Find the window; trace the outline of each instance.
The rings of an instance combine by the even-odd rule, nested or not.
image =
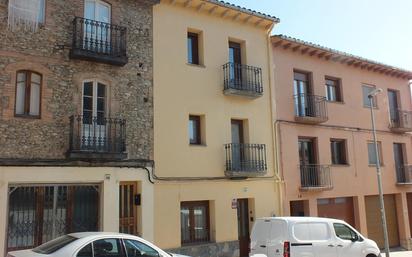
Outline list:
[[[181,240],[182,244],[186,244],[204,242],[208,242],[210,238],[209,233],[209,201],[201,201],[197,202],[181,202]]]
[[[53,253],[58,250],[73,242],[77,240],[77,238],[67,235],[63,236],[62,236],[50,241],[43,244],[33,249],[34,252],[37,253],[44,254],[48,254],[46,255]]]
[[[375,86],[364,85],[362,86],[363,98],[363,103],[364,107],[370,107],[370,101],[368,95],[368,94],[374,90],[375,90]],[[377,100],[375,95],[372,99],[372,103],[374,108],[377,108]]]
[[[187,37],[187,41],[188,59],[188,63],[190,64],[194,64],[199,65],[199,36],[197,33],[189,32],[188,31]]]
[[[359,237],[357,233],[347,226],[343,224],[339,223],[335,223],[333,224],[335,232],[335,233],[337,237],[343,240],[352,240],[356,241],[359,240]]]
[[[25,116],[40,117],[41,91],[42,76],[36,72],[28,71],[17,71],[16,89],[15,110],[15,116]]]
[[[84,119],[87,124],[92,124],[93,118],[97,118],[98,125],[104,125],[104,119],[106,116],[107,110],[106,112],[107,99],[106,94],[107,96],[107,89],[106,85],[95,80],[91,81],[87,81],[83,83],[83,115]]]
[[[120,239],[101,239],[93,242],[93,247],[94,257],[108,257],[106,256],[115,257],[124,257],[123,250]]]
[[[368,150],[369,164],[372,165],[376,165],[377,163],[377,161],[375,151],[375,146],[373,142],[368,142]],[[378,146],[378,155],[380,164],[383,164],[382,156],[381,152],[381,142],[377,142]]]
[[[330,140],[331,146],[331,156],[332,164],[338,165],[342,165],[347,164],[346,151],[346,140],[342,139],[332,139]]]
[[[92,257],[93,255],[92,246],[93,245],[89,244],[84,247],[77,253],[76,257]]]
[[[10,0],[8,5],[9,21],[9,25],[13,28],[17,26],[24,26],[27,28],[32,26],[33,31],[37,30],[39,24],[44,24],[45,18],[45,4],[46,0],[30,1],[22,1]]]
[[[341,88],[340,81],[339,79],[331,78],[327,77],[325,78],[326,92],[326,97],[327,101],[334,102],[342,102]]]
[[[201,137],[201,118],[200,116],[190,115],[189,118],[189,143],[193,145],[198,145],[202,144]]]
[[[131,240],[125,239],[124,242],[125,247],[127,254],[128,257],[158,257],[160,256],[158,252],[152,248],[141,242],[135,240]]]
[[[330,237],[329,229],[328,228],[328,224],[324,223],[313,222],[309,223],[296,223],[293,227],[293,231],[294,235],[298,240],[305,241],[311,241],[315,240],[319,241],[328,240]]]

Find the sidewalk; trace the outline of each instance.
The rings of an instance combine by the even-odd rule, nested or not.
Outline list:
[[[412,257],[412,251],[396,251],[394,250],[390,252],[390,257]],[[385,253],[381,253],[382,257],[385,257]]]

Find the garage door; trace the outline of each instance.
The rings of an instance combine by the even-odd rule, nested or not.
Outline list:
[[[365,199],[366,214],[367,222],[368,237],[376,242],[380,248],[384,248],[383,230],[381,224],[381,219],[379,199],[378,196],[366,196]],[[384,198],[386,216],[388,232],[389,242],[390,247],[400,246],[399,238],[397,218],[396,208],[395,197],[394,195],[385,195]]]
[[[407,193],[407,202],[408,212],[409,220],[410,230],[412,233],[412,193]]]
[[[353,226],[355,225],[354,218],[353,197],[343,197],[341,198],[318,199],[318,216],[321,217],[333,218],[340,219],[345,221]]]

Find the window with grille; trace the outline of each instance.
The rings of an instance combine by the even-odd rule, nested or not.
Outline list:
[[[209,201],[198,201],[196,202],[181,202],[181,240],[182,244],[187,244],[207,242],[210,240],[209,221],[210,220],[209,213]]]

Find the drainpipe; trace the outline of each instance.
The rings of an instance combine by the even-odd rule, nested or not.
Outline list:
[[[273,57],[272,45],[271,40],[271,34],[272,30],[277,23],[273,23],[270,27],[267,32],[267,55],[269,71],[269,86],[270,108],[272,136],[272,146],[274,162],[274,172],[275,182],[278,194],[279,210],[281,217],[283,214],[283,198],[282,194],[283,190],[283,182],[279,174],[280,168],[279,148],[277,147],[279,138],[277,134],[277,129],[275,124],[276,106],[274,103],[275,96],[274,87],[272,87],[274,83],[273,72],[274,72]]]

